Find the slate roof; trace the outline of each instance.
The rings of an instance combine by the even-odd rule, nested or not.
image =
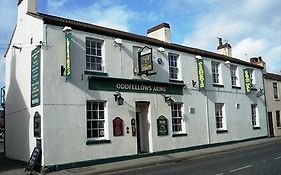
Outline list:
[[[164,42],[156,39],[145,36],[135,34],[118,30],[108,28],[79,21],[60,17],[46,14],[42,13],[39,12],[35,13],[28,12],[27,14],[36,18],[43,20],[45,24],[49,24],[57,26],[63,26],[61,27],[67,26],[71,27],[73,29],[87,32],[99,34],[113,37],[128,40],[134,41],[146,44],[164,48],[192,54],[197,55],[204,57],[212,58],[224,61],[229,61],[233,63],[240,64],[261,69],[263,69],[263,67],[239,59],[226,56],[222,55],[216,53],[195,48],[193,48],[177,44]]]

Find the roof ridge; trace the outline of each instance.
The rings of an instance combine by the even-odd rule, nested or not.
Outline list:
[[[75,20],[43,13],[39,12],[35,13],[28,12],[27,14],[37,18],[43,19],[44,23],[60,26],[68,26],[73,28],[77,30],[109,36],[128,40],[135,41],[140,43],[152,45],[160,47],[164,47],[168,49],[175,50],[192,54],[200,55],[204,57],[207,57],[225,61],[230,61],[234,63],[245,65],[252,67],[257,67],[255,68],[263,69],[263,67],[240,59],[227,56],[223,55],[213,52],[201,49],[186,46],[174,43],[170,43],[166,42],[153,38],[142,35],[132,33],[120,30],[109,28],[102,26],[97,25],[82,21]]]

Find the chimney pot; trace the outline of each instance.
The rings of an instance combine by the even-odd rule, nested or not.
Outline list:
[[[171,36],[170,25],[167,23],[162,23],[158,25],[147,30],[147,36],[153,38],[166,42],[171,42]]]

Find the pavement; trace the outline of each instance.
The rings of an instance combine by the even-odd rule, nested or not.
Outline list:
[[[69,169],[63,170],[55,172],[48,173],[48,175],[92,175],[103,174],[131,169],[141,168],[146,167],[173,162],[179,162],[185,160],[191,159],[197,157],[203,157],[233,150],[241,149],[246,148],[253,146],[275,142],[281,142],[281,137],[274,137],[272,138],[267,138],[250,141],[231,144],[213,147],[182,152],[175,153],[163,155],[154,156],[135,159],[129,160],[110,163],[100,164],[91,166]],[[0,153],[0,171],[0,175],[18,175],[27,174],[23,172],[25,168],[22,163],[17,161],[6,159],[3,154]],[[1,145],[0,147],[0,151],[1,153]]]

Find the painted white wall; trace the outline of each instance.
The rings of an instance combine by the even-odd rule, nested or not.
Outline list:
[[[35,145],[35,139],[33,136],[33,116],[36,110],[42,115],[42,106],[31,108],[30,100],[31,82],[30,83],[31,75],[31,51],[38,45],[40,41],[43,41],[43,23],[41,20],[28,16],[23,9],[27,8],[27,4],[23,0],[18,16],[18,20],[15,32],[8,52],[6,58],[6,123],[5,127],[6,131],[6,156],[9,158],[16,159],[24,161],[28,161],[30,155]],[[12,45],[22,48],[21,50],[13,48]],[[29,44],[32,37],[33,39],[33,44]],[[41,86],[41,93],[43,90],[43,86]],[[42,64],[40,68],[43,68]],[[41,75],[41,81],[43,76]]]
[[[280,102],[281,94],[281,82],[269,79],[265,79],[265,92],[266,96],[267,110],[268,112],[272,112],[273,127],[274,131],[274,135],[277,136],[281,136],[281,127],[277,127],[276,111],[278,110],[281,111],[281,100]],[[277,83],[278,84],[279,98],[280,99],[274,99],[273,90],[273,82]]]

